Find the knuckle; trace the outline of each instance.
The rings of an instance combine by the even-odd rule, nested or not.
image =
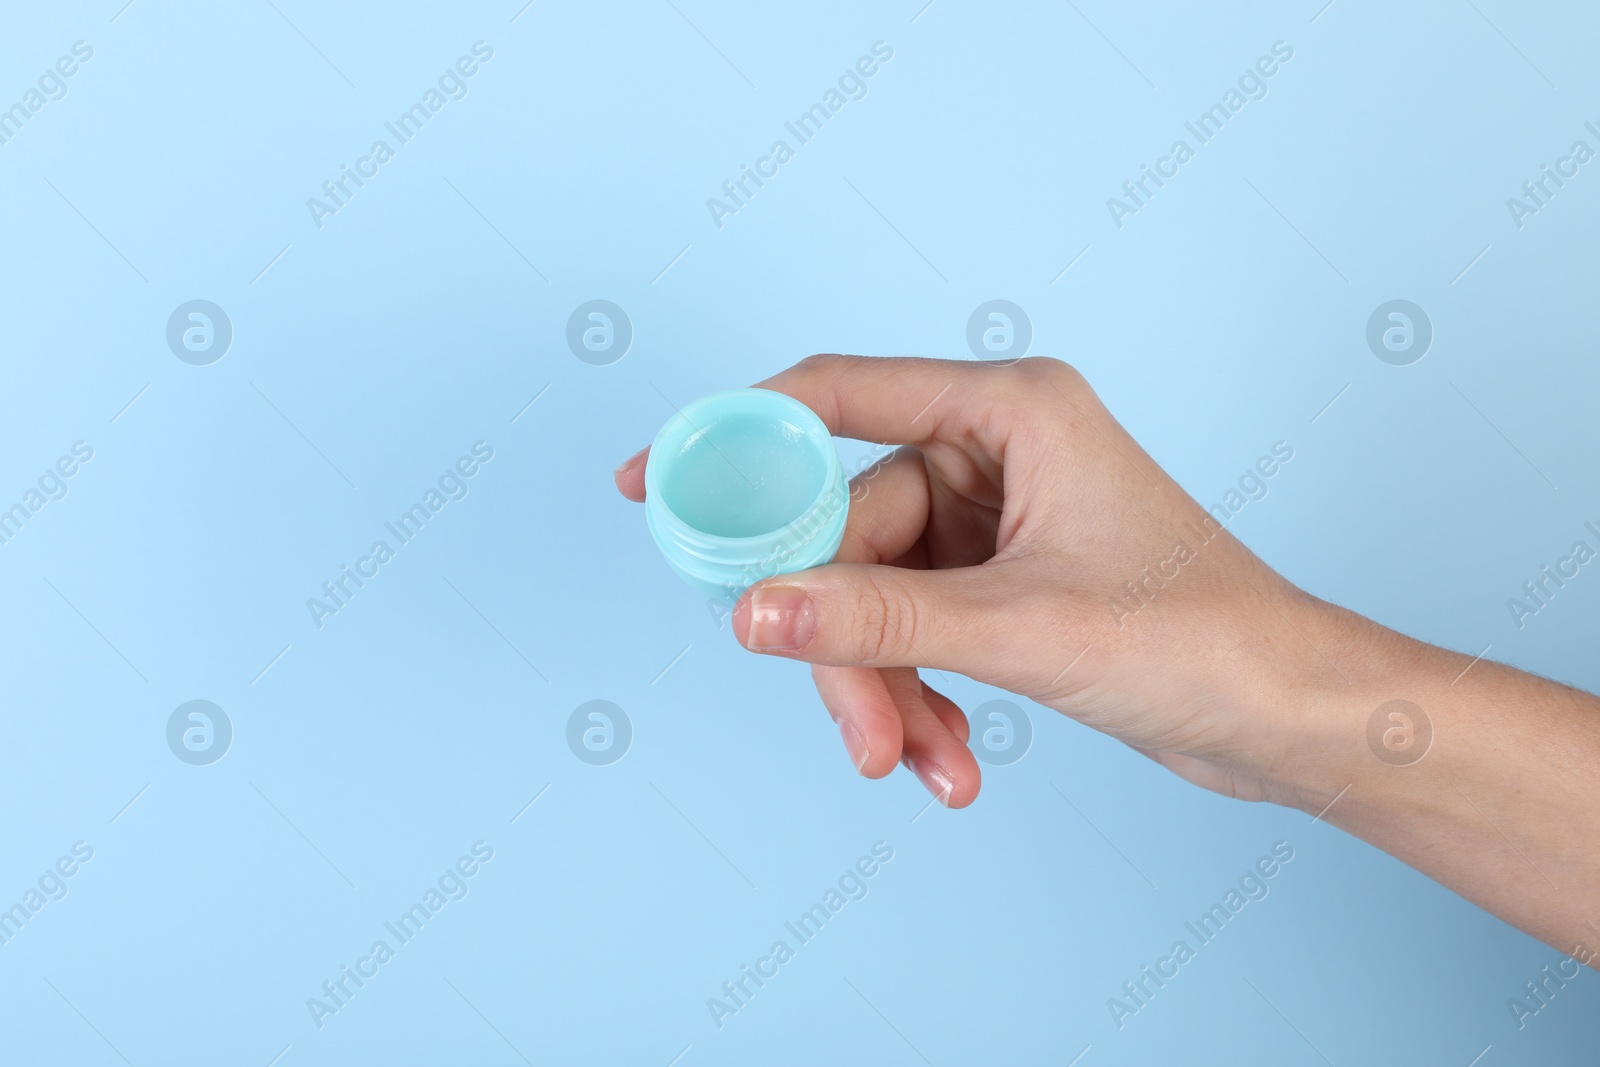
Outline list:
[[[902,593],[879,577],[864,575],[856,585],[859,650],[865,663],[875,663],[901,657],[907,649],[915,648],[916,609]]]
[[[836,364],[842,357],[835,353],[814,353],[803,358],[798,365],[808,370],[815,371],[825,371]]]
[[[1086,385],[1085,380],[1080,372],[1070,364],[1057,358],[1045,356],[1030,356],[1018,362],[1017,366],[1029,380],[1052,385],[1064,391],[1080,389]]]
[[[880,559],[869,536],[858,526],[847,526],[834,557],[835,562],[855,562],[873,564],[879,563]],[[852,493],[850,502],[854,505],[865,499],[869,487],[863,486],[859,499]]]

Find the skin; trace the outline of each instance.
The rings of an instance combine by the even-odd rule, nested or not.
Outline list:
[[[959,809],[976,799],[981,780],[962,710],[918,678],[921,667],[953,671],[1026,697],[1120,740],[1194,784],[1239,799],[1297,807],[1368,841],[1579,962],[1600,966],[1600,699],[1570,687],[1419,642],[1308,594],[1277,574],[1207,514],[1118,424],[1073,367],[1046,357],[996,363],[823,355],[809,358],[757,386],[786,393],[813,409],[835,435],[901,446],[854,481],[845,540],[833,564],[757,583],[739,599],[732,618],[735,636],[750,651],[805,661],[858,773],[880,779],[902,763],[944,804]],[[1395,699],[1414,703],[1433,731],[1423,759],[1385,759],[1369,741],[1369,720],[1405,731],[1377,709]],[[644,499],[645,449],[616,469],[617,488],[632,501]]]

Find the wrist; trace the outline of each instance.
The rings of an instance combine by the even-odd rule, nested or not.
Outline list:
[[[1268,724],[1251,756],[1266,799],[1321,817],[1359,792],[1363,804],[1388,804],[1387,798],[1429,774],[1434,738],[1448,710],[1441,697],[1465,659],[1410,639],[1344,609],[1297,592],[1297,605],[1282,615],[1284,639],[1274,643],[1279,654],[1262,674],[1266,681],[1252,697],[1259,702],[1254,719]]]

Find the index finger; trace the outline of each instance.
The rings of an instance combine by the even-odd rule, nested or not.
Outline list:
[[[976,361],[824,354],[811,356],[754,386],[784,393],[812,408],[833,435],[887,444],[922,445],[935,440],[957,443],[974,440],[997,453],[1004,446],[997,421],[986,417],[995,399],[1004,391],[1016,389],[1015,380],[991,365]]]
[[[922,445],[936,440],[957,443],[975,441],[993,455],[1004,455],[1003,421],[991,418],[996,401],[1021,389],[1015,377],[986,362],[915,357],[876,357],[834,354],[813,355],[753,386],[787,394],[815,412],[833,435],[885,444]],[[614,474],[623,496],[636,502],[644,500],[644,471],[648,458],[648,447],[629,459]],[[1005,366],[1027,367],[1037,361],[998,361]]]

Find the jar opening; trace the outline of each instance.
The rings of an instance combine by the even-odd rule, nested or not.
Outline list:
[[[820,452],[805,428],[785,419],[733,411],[697,426],[669,456],[651,456],[651,464],[660,462],[662,503],[685,524],[717,537],[752,537],[780,530],[800,519],[821,495],[830,474],[827,454]]]

